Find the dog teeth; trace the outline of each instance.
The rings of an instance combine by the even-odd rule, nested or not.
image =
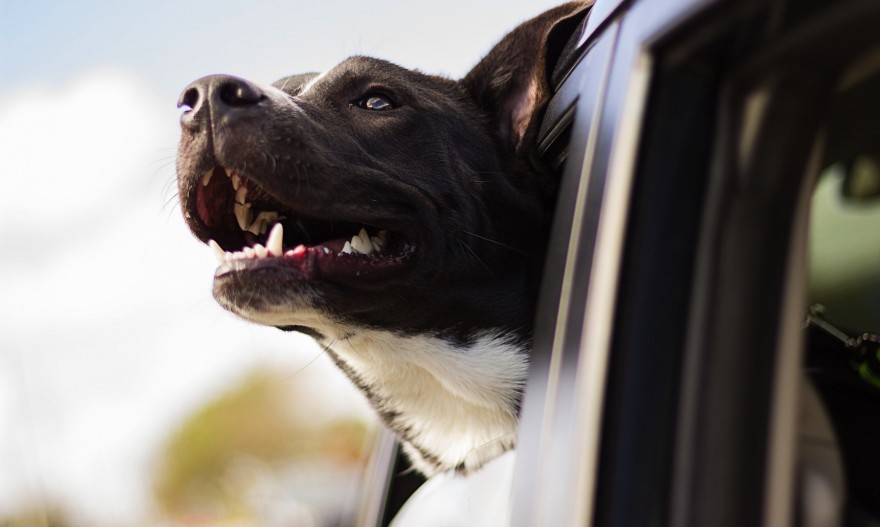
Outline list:
[[[255,235],[264,234],[268,231],[268,226],[280,218],[277,212],[260,212],[252,222],[247,229],[243,229]]]
[[[282,224],[278,223],[272,227],[266,243],[267,249],[272,256],[281,256],[283,252],[283,228]]]
[[[247,231],[253,222],[253,213],[251,209],[251,204],[246,203],[244,204],[235,203],[233,206],[235,216],[241,230]]]
[[[232,252],[227,252],[222,249],[218,243],[213,240],[208,240],[208,245],[213,251],[220,265],[223,265],[237,260],[252,259],[262,259],[280,256],[283,254],[283,226],[279,223],[274,225],[270,232],[265,246],[257,244],[252,247],[243,247],[240,251]]]
[[[227,253],[222,249],[218,243],[213,240],[209,240],[208,244],[213,250],[218,261],[219,265],[226,263],[227,257]]]
[[[353,236],[350,243],[353,251],[362,254],[369,254],[373,252],[374,248],[370,239],[370,238],[365,229],[361,228],[359,235]]]
[[[281,223],[275,223],[280,217],[277,211],[259,212],[246,230],[256,235],[269,231],[265,246],[257,244],[252,247],[243,247],[240,251],[230,252],[224,251],[217,242],[209,239],[208,244],[221,266],[236,260],[251,259],[262,259],[270,257],[290,256],[297,251],[302,252],[307,249],[301,245],[294,251],[283,252],[284,228]],[[388,244],[389,233],[385,230],[380,231],[376,236],[370,236],[364,228],[350,240],[345,242],[340,254],[360,254],[367,255],[378,252]],[[236,204],[236,215],[240,225],[252,216],[251,204]],[[331,254],[330,248],[323,247],[324,254]]]
[[[209,169],[211,170],[206,171],[204,175],[200,178],[200,181],[203,187],[207,187],[213,175],[214,169]]]
[[[375,236],[370,238],[372,244],[377,252],[381,251],[387,244],[388,240],[388,230],[382,230]]]
[[[237,173],[233,172],[231,176],[231,179],[233,187],[235,191],[238,191],[241,186],[242,181],[240,177]]]
[[[380,252],[388,243],[388,230],[381,230],[376,236],[370,236],[363,227],[358,234],[352,237],[350,241],[347,241],[341,253],[349,254],[354,253],[368,255],[376,252]]]
[[[241,185],[236,190],[235,198],[235,202],[243,205],[247,203],[246,199],[248,191],[247,186]]]

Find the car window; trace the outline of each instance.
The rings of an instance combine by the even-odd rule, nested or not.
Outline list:
[[[824,170],[817,184],[812,202],[810,261],[810,298],[813,304],[819,304],[827,317],[844,327],[863,331],[880,332],[880,239],[880,168],[875,157],[863,155],[852,160],[837,162]]]
[[[810,302],[824,306],[826,317],[843,327],[861,331],[880,332],[880,138],[878,134],[880,123],[880,74],[876,70],[871,73],[861,71],[868,77],[857,80],[843,79],[829,111],[826,164],[814,190],[810,231],[810,273],[809,294]],[[852,75],[858,75],[858,68],[868,68],[880,62],[880,48],[866,55],[854,64]]]
[[[821,171],[812,193],[809,232],[809,272],[810,334],[805,361],[812,387],[816,388],[829,422],[824,438],[817,442],[815,435],[802,440],[801,513],[804,518],[821,518],[833,510],[837,519],[857,524],[880,521],[880,455],[875,453],[880,430],[876,417],[880,404],[880,243],[880,97],[880,50],[879,46],[858,56],[844,69],[834,90],[818,145],[824,151]],[[830,466],[827,461],[832,450],[838,467]],[[824,511],[816,507],[817,497],[826,504]],[[816,449],[819,443],[825,446],[824,454]]]

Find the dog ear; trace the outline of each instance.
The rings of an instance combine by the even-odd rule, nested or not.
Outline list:
[[[479,107],[489,114],[494,128],[503,142],[518,152],[522,146],[534,143],[543,111],[551,94],[549,79],[559,55],[581,18],[593,4],[592,0],[561,5],[525,22],[506,35],[460,82],[476,101]]]

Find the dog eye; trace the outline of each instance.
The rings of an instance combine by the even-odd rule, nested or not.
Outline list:
[[[368,94],[356,102],[357,106],[364,109],[379,111],[389,110],[396,107],[389,97],[381,94]]]

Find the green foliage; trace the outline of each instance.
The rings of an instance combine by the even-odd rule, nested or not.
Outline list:
[[[57,507],[34,507],[24,509],[10,516],[0,518],[0,527],[69,527],[71,524],[62,509]]]
[[[293,378],[266,371],[257,371],[248,376],[242,383],[208,404],[188,418],[167,443],[155,480],[154,490],[156,501],[166,514],[173,516],[192,514],[249,515],[248,506],[243,497],[247,494],[247,478],[240,477],[242,466],[258,466],[262,472],[301,460],[329,459],[341,463],[360,463],[367,427],[363,422],[353,420],[314,425],[308,421],[308,394],[297,389]]]

